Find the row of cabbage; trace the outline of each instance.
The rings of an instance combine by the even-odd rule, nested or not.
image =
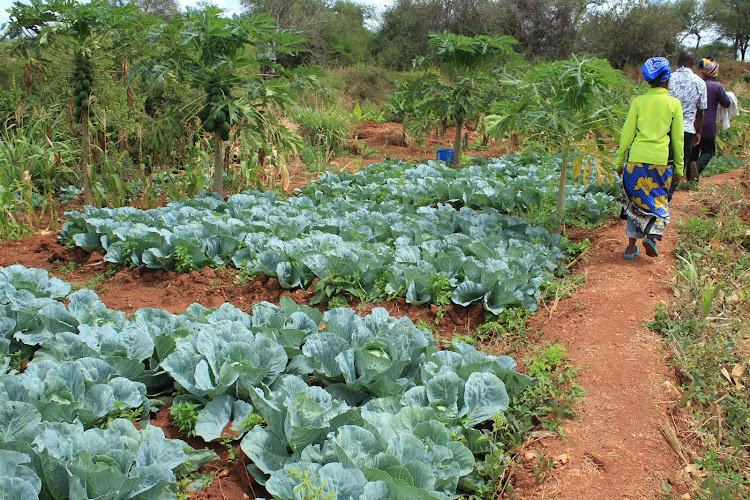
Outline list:
[[[11,498],[174,498],[178,476],[216,458],[211,451],[190,449],[183,441],[166,439],[162,431],[148,424],[149,408],[157,403],[153,396],[180,388],[179,400],[194,403],[198,409],[196,433],[207,441],[222,439],[237,440],[250,460],[249,471],[275,499],[307,498],[299,477],[310,477],[325,498],[356,499],[408,498],[447,499],[478,488],[483,480],[475,468],[475,454],[482,458],[492,444],[490,430],[493,416],[507,409],[511,397],[519,395],[532,380],[514,371],[515,362],[507,356],[491,356],[463,344],[450,351],[438,351],[433,337],[406,318],[396,319],[380,308],[364,318],[343,307],[322,313],[284,297],[279,306],[261,302],[248,314],[227,303],[215,310],[195,304],[179,315],[152,308],[139,310],[130,318],[106,307],[92,290],[70,293],[70,286],[41,270],[12,266],[0,270],[0,445],[0,490],[11,492]],[[246,425],[250,414],[262,415],[266,425]],[[33,355],[21,374],[9,367]],[[119,416],[143,414],[139,427]]]
[[[393,201],[417,207],[448,203],[456,207],[493,208],[502,213],[522,215],[545,201],[554,203],[557,196],[561,160],[558,155],[543,156],[514,154],[496,158],[473,158],[470,164],[461,169],[455,169],[446,163],[432,161],[415,165],[399,161],[376,164],[357,172],[328,172],[320,175],[318,181],[300,189],[301,194],[321,201],[339,197],[351,200],[367,200],[379,202]],[[566,215],[594,223],[607,216],[615,205],[616,183],[605,183],[602,187],[593,182],[585,186],[569,172],[565,200]]]
[[[70,213],[60,237],[65,244],[105,252],[105,261],[151,268],[184,271],[233,263],[237,268],[277,278],[283,288],[307,288],[318,278],[317,302],[346,294],[370,301],[403,296],[410,304],[453,303],[465,306],[480,300],[486,309],[498,315],[508,306],[521,305],[533,311],[542,284],[552,276],[565,252],[560,236],[527,224],[517,217],[505,215],[490,206],[478,209],[438,202],[419,207],[420,200],[377,200],[342,197],[339,190],[328,195],[320,191],[283,200],[272,193],[249,192],[230,197],[227,201],[207,195],[147,211],[132,208],[100,209],[86,207],[83,213]],[[414,168],[437,169],[439,165],[432,163]]]

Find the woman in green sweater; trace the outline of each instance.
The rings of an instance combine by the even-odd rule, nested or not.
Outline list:
[[[679,100],[668,95],[668,83],[671,73],[669,63],[664,57],[650,58],[642,67],[643,77],[652,86],[645,94],[637,97],[633,100],[621,134],[616,163],[623,172],[622,196],[623,211],[627,218],[626,234],[629,238],[629,243],[624,253],[624,258],[632,259],[640,253],[636,243],[641,238],[647,255],[658,256],[657,242],[661,240],[669,221],[669,188],[672,182],[677,182],[684,172],[684,139],[682,106]]]

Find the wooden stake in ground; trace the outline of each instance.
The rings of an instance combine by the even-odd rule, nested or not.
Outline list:
[[[92,173],[89,161],[91,152],[90,139],[90,125],[88,107],[81,112],[81,143],[82,147],[81,160],[81,165],[83,177],[83,187],[84,203],[87,205],[93,205],[92,177]]]
[[[222,197],[224,193],[223,180],[223,167],[224,163],[223,156],[223,149],[222,147],[223,143],[220,130],[216,130],[214,133],[215,146],[213,168],[214,166],[213,180],[214,188],[214,192],[219,193]]]

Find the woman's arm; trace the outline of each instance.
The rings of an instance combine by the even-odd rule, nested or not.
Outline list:
[[[681,178],[684,172],[684,131],[682,105],[677,99],[676,101],[673,106],[673,113],[670,133],[671,137],[671,144],[673,152],[674,164],[674,173]]]
[[[627,153],[635,137],[638,114],[637,101],[634,100],[630,107],[625,123],[622,128],[619,145],[617,153],[615,165],[618,169],[622,168],[623,164],[626,160]]]

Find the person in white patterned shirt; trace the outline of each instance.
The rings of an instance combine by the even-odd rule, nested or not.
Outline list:
[[[686,161],[685,175],[689,181],[697,178],[697,167],[693,161],[688,166],[687,162],[691,155],[693,146],[700,142],[700,135],[703,125],[704,111],[707,107],[707,91],[705,82],[692,71],[695,61],[695,55],[689,51],[683,51],[679,56],[677,62],[678,69],[673,72],[669,84],[669,95],[675,97],[681,101],[683,107],[684,129],[684,157]],[[674,194],[677,184],[675,182],[670,190],[670,194]]]

